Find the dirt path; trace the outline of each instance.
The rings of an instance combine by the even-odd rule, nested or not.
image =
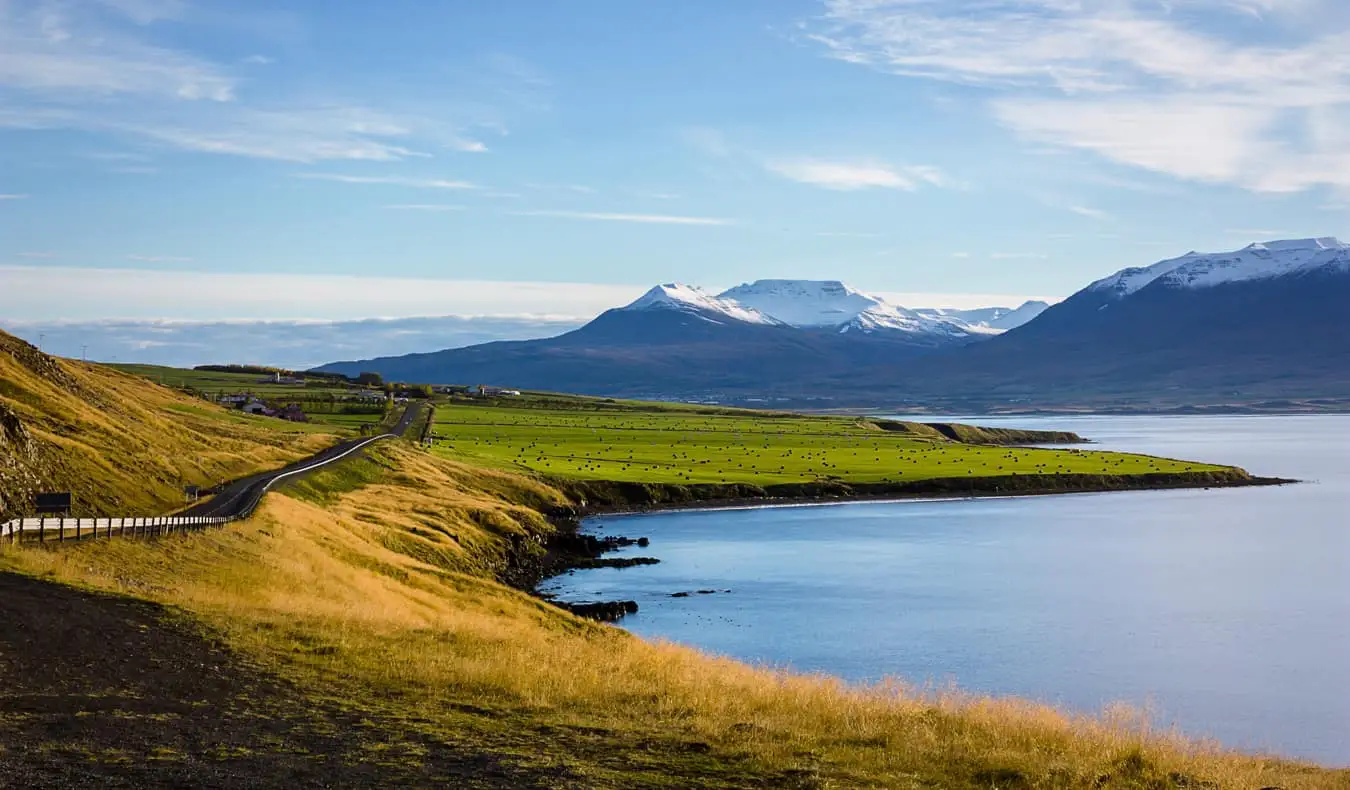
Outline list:
[[[85,591],[12,574],[0,575],[0,787],[51,788],[272,788],[426,786],[466,788],[552,788],[584,785],[564,769],[526,769],[500,756],[429,739],[396,724],[313,704],[284,684],[250,667],[202,634],[189,620],[157,605]]]

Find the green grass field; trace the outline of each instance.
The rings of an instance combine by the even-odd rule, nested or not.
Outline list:
[[[562,402],[547,406],[526,400],[518,404],[441,406],[436,412],[435,452],[443,456],[505,468],[583,479],[651,483],[748,483],[759,485],[834,480],[853,483],[902,482],[941,478],[1018,475],[1166,473],[1221,470],[1225,467],[1112,452],[969,445],[926,436],[924,426],[914,425],[914,433],[884,431],[866,419],[745,412],[702,412],[686,408],[662,410],[645,403],[639,411],[616,403],[601,411],[577,410]]]
[[[147,378],[164,386],[176,388],[192,388],[202,392],[218,394],[249,393],[268,398],[322,394],[339,394],[348,391],[346,386],[330,384],[319,380],[312,380],[305,386],[264,383],[264,375],[256,374],[204,371],[140,364],[111,364],[107,367]]]

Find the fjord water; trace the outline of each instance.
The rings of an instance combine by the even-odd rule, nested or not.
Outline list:
[[[1151,492],[676,512],[597,518],[587,524],[594,532],[651,537],[651,547],[626,552],[657,556],[661,565],[580,571],[545,586],[567,600],[636,599],[641,609],[621,624],[641,636],[665,638],[746,660],[866,681],[894,675],[914,683],[954,684],[965,690],[1026,697],[1089,713],[1117,700],[1148,708],[1154,723],[1217,739],[1229,746],[1305,757],[1334,765],[1350,765],[1350,417],[1344,416],[962,418],[978,424],[1077,431],[1105,448],[1240,465],[1259,475],[1297,478],[1308,482],[1285,487]]]

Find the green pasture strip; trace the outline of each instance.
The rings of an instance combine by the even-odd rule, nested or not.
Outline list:
[[[299,397],[309,394],[335,395],[349,391],[349,387],[338,384],[330,384],[317,379],[311,380],[304,386],[271,383],[265,382],[263,374],[256,374],[193,370],[142,364],[119,364],[108,365],[117,370],[149,379],[164,386],[179,388],[190,388],[203,392],[219,394],[249,393],[269,398]]]
[[[251,415],[236,411],[186,405],[172,404],[164,406],[167,410],[237,425],[262,426],[279,433],[302,433],[333,434],[334,424],[304,423],[292,422],[276,418]]]
[[[1224,467],[1112,452],[978,446],[881,431],[858,418],[711,413],[694,410],[664,411],[617,411],[607,414],[582,413],[568,408],[546,409],[534,404],[525,407],[458,405],[439,409],[435,429],[437,454],[496,466],[575,478],[656,483],[749,483],[764,485],[835,479],[847,482],[899,482],[941,478],[1013,475],[1098,474],[1122,475],[1164,472],[1213,471]]]

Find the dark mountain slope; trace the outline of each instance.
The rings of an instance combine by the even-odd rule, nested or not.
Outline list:
[[[1291,398],[1350,398],[1350,321],[1350,273],[1336,270],[1314,270],[1281,277],[1230,282],[1203,288],[1184,288],[1159,280],[1120,300],[1103,291],[1085,290],[1046,311],[1034,321],[985,342],[915,362],[913,379],[897,392],[911,399],[992,404],[1008,401],[1028,401],[1040,404],[1118,401],[1146,403],[1216,403]],[[888,379],[882,368],[861,375],[865,378]]]

